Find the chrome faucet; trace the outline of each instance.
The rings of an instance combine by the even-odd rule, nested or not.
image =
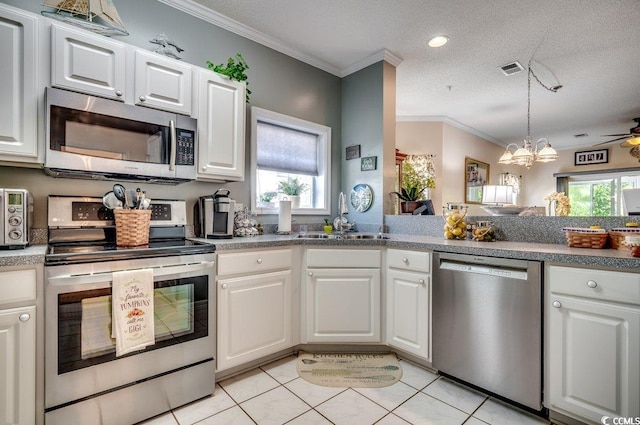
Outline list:
[[[349,213],[348,212],[348,208],[346,200],[346,196],[344,192],[340,192],[338,201],[339,219],[339,232],[341,235],[345,232],[343,230],[344,224],[344,215]]]

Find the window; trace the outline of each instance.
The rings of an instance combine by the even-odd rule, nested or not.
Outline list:
[[[560,184],[562,179],[566,179],[566,190],[570,200],[571,208],[570,216],[616,216],[627,215],[623,205],[622,194],[622,189],[640,188],[640,171],[623,171],[618,172],[583,174],[571,175],[558,178]]]
[[[252,197],[251,208],[259,214],[274,214],[278,212],[278,201],[285,199],[292,200],[292,211],[296,214],[307,214],[328,215],[330,211],[330,175],[331,129],[325,126],[252,106],[252,171]],[[299,205],[293,193],[283,193],[283,185],[291,186],[296,183],[303,188],[299,192]]]

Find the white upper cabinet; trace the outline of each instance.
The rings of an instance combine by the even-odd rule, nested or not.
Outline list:
[[[199,102],[198,113],[198,136],[199,140],[197,180],[222,181],[244,181],[245,101],[245,84],[233,81],[207,70],[200,70],[198,81]]]
[[[0,3],[0,58],[0,126],[0,160],[24,162],[38,162],[38,138],[37,131],[38,109],[38,81],[39,57],[37,52],[38,44],[38,16],[20,10]]]
[[[192,111],[192,67],[188,64],[150,52],[137,49],[135,53],[135,103],[141,105],[160,109],[190,116]]]
[[[58,24],[52,23],[52,40],[51,77],[52,85],[62,88],[190,116],[192,112],[192,75],[194,67],[189,64],[97,35]]]
[[[52,48],[51,55],[52,69],[51,84],[55,86],[108,98],[124,101],[126,80],[126,45],[102,36],[95,35],[63,26],[54,23],[51,30],[52,38]]]

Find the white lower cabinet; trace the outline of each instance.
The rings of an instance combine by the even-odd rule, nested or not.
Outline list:
[[[36,401],[36,290],[37,273],[35,269],[0,271],[0,424],[23,425],[35,423]]]
[[[548,407],[552,410],[588,423],[600,424],[603,417],[640,417],[640,274],[552,266],[547,269],[549,292],[547,298],[548,390],[549,394]]]
[[[418,356],[430,362],[431,358],[431,293],[430,252],[418,252],[389,249],[387,253],[386,289],[386,342],[389,346],[397,348]]]
[[[290,249],[218,254],[217,308],[217,369],[222,370],[237,366],[293,346],[292,315],[292,253]]]
[[[361,343],[381,342],[381,309],[380,252],[375,250],[308,249],[306,255],[307,268],[304,289],[304,311],[306,316],[305,339],[310,342]]]

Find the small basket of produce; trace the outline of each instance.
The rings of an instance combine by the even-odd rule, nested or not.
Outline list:
[[[495,230],[493,222],[489,221],[478,221],[472,225],[472,240],[477,241],[492,242],[496,240]]]
[[[600,249],[606,246],[608,238],[608,233],[605,229],[577,228],[568,227],[563,229],[566,235],[567,241],[569,247],[592,248]]]
[[[609,230],[610,244],[612,249],[628,249],[624,242],[627,235],[640,235],[640,227],[633,227],[629,227],[619,228],[613,228]]]

